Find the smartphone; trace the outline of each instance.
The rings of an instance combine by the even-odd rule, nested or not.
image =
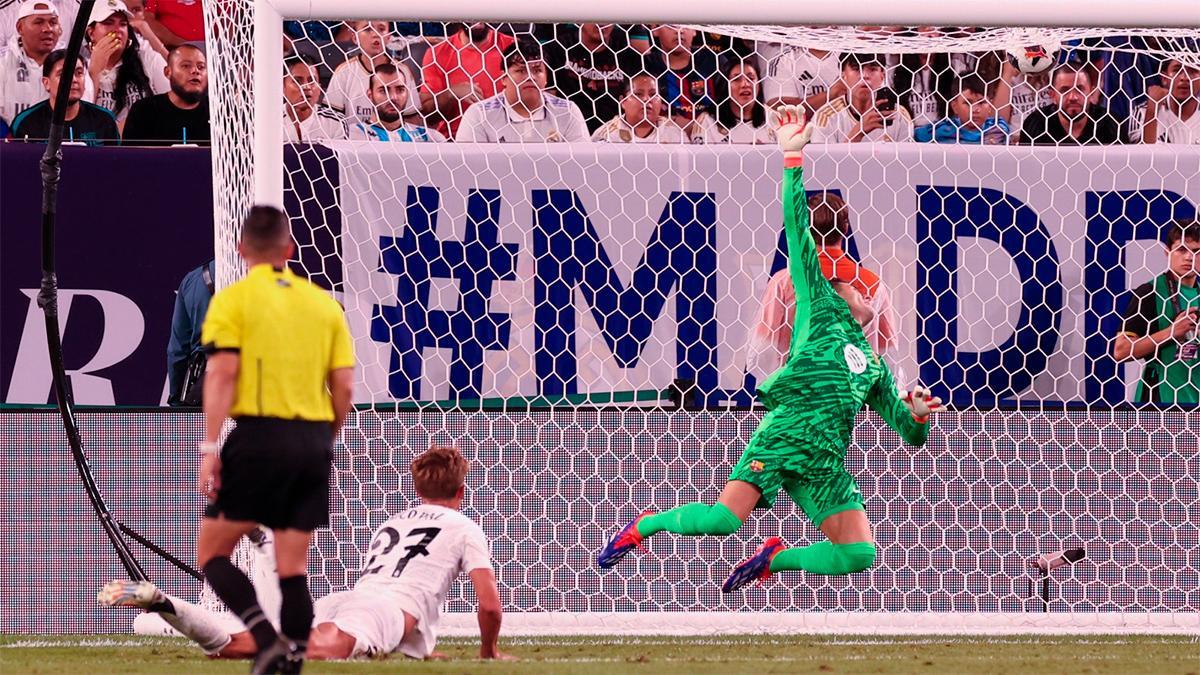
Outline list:
[[[898,103],[898,97],[895,91],[888,87],[883,87],[875,92],[875,97],[877,104],[877,108],[884,118],[883,122],[885,126],[892,124],[895,118],[892,114],[896,111]]]
[[[876,91],[875,98],[878,103],[878,110],[883,113],[893,112],[897,109],[898,97],[895,91],[888,87],[884,87]]]

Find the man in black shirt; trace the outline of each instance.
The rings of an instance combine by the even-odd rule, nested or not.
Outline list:
[[[1121,143],[1120,124],[1103,107],[1088,103],[1095,89],[1090,72],[1080,65],[1069,63],[1058,66],[1051,76],[1049,93],[1053,103],[1033,111],[1026,116],[1021,129],[1021,143],[1043,145],[1079,145],[1112,144]]]
[[[76,63],[74,75],[69,91],[67,108],[65,114],[64,142],[82,142],[92,147],[106,144],[119,144],[120,138],[115,119],[109,110],[81,100],[84,92],[84,64],[81,60]],[[44,141],[48,138],[59,84],[66,54],[65,50],[57,50],[50,53],[43,63],[43,83],[50,95],[49,99],[28,108],[14,118],[11,129],[12,137],[19,140]]]
[[[207,65],[205,54],[194,45],[184,44],[172,48],[168,55],[165,72],[170,82],[170,90],[166,93],[145,98],[134,104],[130,111],[124,130],[125,143],[131,145],[169,145],[181,143],[193,143],[207,145],[210,141]]]
[[[583,23],[576,30],[568,24],[554,24],[559,36],[544,45],[547,63],[551,76],[550,87],[557,91],[559,96],[569,99],[579,107],[585,119],[590,133],[620,113],[620,101],[628,77],[619,65],[613,41],[613,24]]]

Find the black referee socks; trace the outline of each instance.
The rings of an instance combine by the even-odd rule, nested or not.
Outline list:
[[[313,603],[307,584],[306,576],[304,574],[280,579],[281,598],[280,627],[285,637],[295,644],[301,654],[305,652],[314,616]]]
[[[260,652],[273,644],[277,638],[276,631],[264,615],[258,603],[254,587],[245,574],[230,562],[228,557],[217,556],[204,565],[203,571],[209,584],[221,599],[243,622],[253,637]]]

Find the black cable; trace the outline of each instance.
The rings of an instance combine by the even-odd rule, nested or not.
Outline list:
[[[40,164],[43,186],[42,221],[42,280],[37,302],[44,312],[55,395],[76,466],[92,507],[130,578],[136,580],[147,580],[146,574],[130,550],[97,485],[85,454],[73,408],[73,398],[64,368],[58,315],[55,243],[58,186],[62,159],[61,145],[64,133],[66,110],[87,22],[91,14],[95,0],[83,0],[70,35],[55,101],[47,146]]]
[[[123,523],[118,523],[120,530],[185,573],[200,581],[204,581],[204,575],[191,566],[181,560]]]

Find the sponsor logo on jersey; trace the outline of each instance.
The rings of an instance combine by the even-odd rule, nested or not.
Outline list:
[[[862,374],[866,370],[868,362],[864,353],[856,346],[852,344],[846,344],[843,351],[847,366],[853,374]]]

